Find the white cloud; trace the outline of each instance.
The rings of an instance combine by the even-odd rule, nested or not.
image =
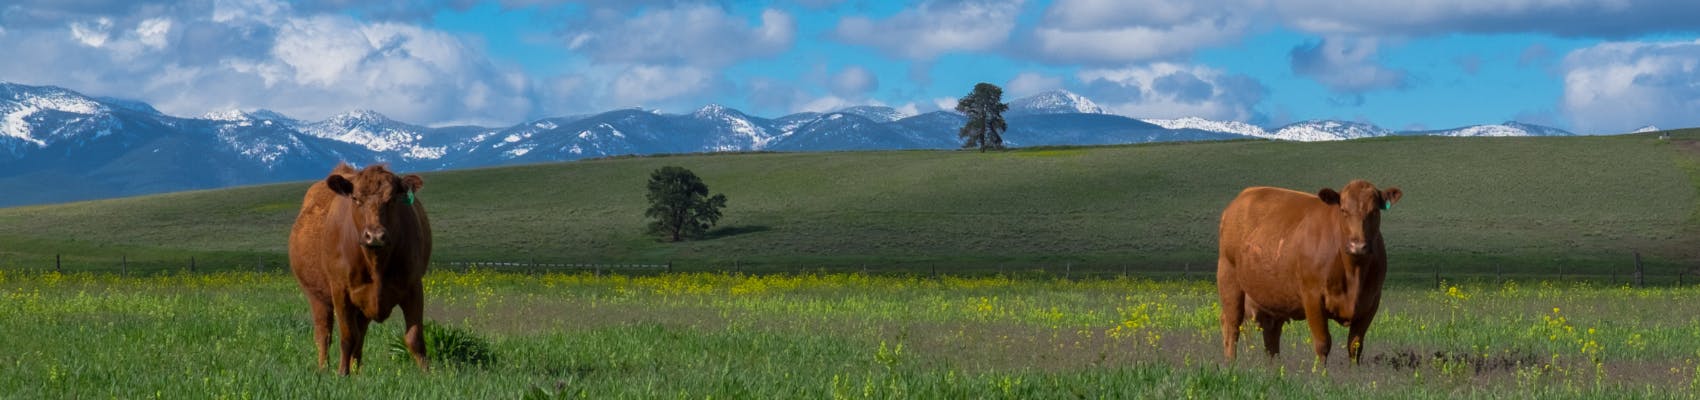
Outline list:
[[[70,33],[77,41],[86,46],[93,47],[103,47],[109,38],[113,23],[109,18],[102,17],[93,21],[83,22],[75,22],[70,24]]]
[[[622,71],[610,84],[610,95],[613,103],[623,107],[639,106],[656,108],[656,102],[703,93],[722,86],[719,75],[711,70],[685,66],[677,67],[637,65]]]
[[[762,12],[760,26],[751,26],[740,17],[729,14],[721,8],[706,4],[685,4],[675,8],[653,9],[631,18],[618,13],[604,13],[583,25],[570,28],[563,36],[570,49],[583,52],[599,62],[610,63],[631,63],[655,65],[691,65],[709,67],[726,66],[749,58],[769,56],[788,50],[795,41],[796,22],[794,17],[784,11],[769,9]]]
[[[1318,81],[1336,92],[1349,93],[1360,93],[1365,91],[1403,87],[1407,85],[1407,76],[1405,72],[1380,65],[1376,57],[1379,43],[1376,38],[1360,38],[1328,37],[1317,43],[1298,46],[1289,52],[1292,69],[1295,73]]]
[[[1332,34],[1412,36],[1461,33],[1539,33],[1578,37],[1619,37],[1676,30],[1692,30],[1694,17],[1700,14],[1700,2],[1681,1],[1573,0],[1436,0],[1414,1],[1352,0],[1285,0],[1270,3],[1273,12],[1295,28],[1314,33]]]
[[[942,97],[944,98],[935,98],[932,100],[934,107],[940,110],[954,110],[959,100],[958,98]]]
[[[1058,0],[1047,9],[1043,21],[1033,32],[1031,45],[1042,60],[1061,63],[1119,64],[1173,58],[1186,55],[1197,49],[1231,42],[1240,38],[1249,30],[1259,2],[1250,0]]]
[[[1222,120],[1249,121],[1259,117],[1253,108],[1267,91],[1260,83],[1248,77],[1230,74],[1210,67],[1160,62],[1142,66],[1114,69],[1087,69],[1079,72],[1076,78],[1086,86],[1080,91],[1111,113],[1137,118],[1162,118],[1199,117]]]
[[[165,18],[153,18],[142,21],[135,30],[138,42],[147,47],[155,49],[161,49],[165,47],[172,27],[172,20]]]
[[[842,70],[831,78],[830,83],[831,92],[838,96],[851,98],[862,97],[878,88],[879,84],[877,77],[867,69],[860,66],[851,66]]]
[[[1023,0],[991,0],[945,1],[932,0],[924,2],[914,8],[906,9],[882,21],[858,16],[843,18],[833,31],[834,37],[846,43],[872,47],[895,56],[916,60],[931,60],[944,53],[956,51],[980,51],[994,48],[1005,43],[1014,29]]]
[[[1664,127],[1700,126],[1700,41],[1684,42],[1623,42],[1605,43],[1573,51],[1563,61],[1564,91],[1561,107],[1579,133],[1622,133],[1649,124]]]
[[[1063,78],[1031,72],[1024,72],[1019,74],[1005,85],[1005,98],[1020,98],[1051,90],[1063,88]]]

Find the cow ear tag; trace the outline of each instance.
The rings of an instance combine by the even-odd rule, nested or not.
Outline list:
[[[415,201],[414,191],[409,191],[407,192],[406,203],[408,205],[413,205]]]
[[[1391,202],[1388,202],[1384,201],[1383,204],[1382,209],[1385,210],[1390,210],[1391,208]],[[410,193],[410,204],[411,202],[411,191]]]

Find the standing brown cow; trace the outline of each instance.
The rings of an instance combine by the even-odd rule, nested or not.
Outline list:
[[[1399,188],[1380,190],[1367,181],[1353,180],[1340,192],[1326,188],[1312,194],[1272,187],[1251,187],[1241,192],[1222,214],[1219,234],[1218,287],[1222,305],[1221,321],[1226,359],[1234,359],[1240,327],[1248,312],[1263,329],[1266,350],[1272,358],[1279,353],[1281,328],[1289,320],[1304,319],[1309,324],[1317,357],[1325,361],[1332,344],[1326,321],[1332,319],[1349,328],[1348,353],[1354,364],[1360,359],[1364,336],[1377,311],[1386,270],[1385,246],[1380,232],[1380,215],[1403,195]]]
[[[339,165],[322,181],[313,184],[306,193],[300,213],[290,235],[289,248],[291,266],[310,305],[320,369],[325,367],[331,326],[338,325],[341,337],[339,373],[345,375],[358,368],[368,324],[373,321],[383,322],[398,304],[405,315],[405,341],[416,364],[423,370],[428,370],[422,324],[423,292],[422,277],[426,272],[432,245],[430,228],[425,208],[415,194],[424,184],[418,175],[398,176],[382,165],[373,165],[358,171],[344,163]]]

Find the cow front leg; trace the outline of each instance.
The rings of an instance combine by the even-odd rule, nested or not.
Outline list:
[[[347,375],[358,370],[358,364],[362,356],[362,349],[368,321],[358,308],[346,304],[337,310],[338,328],[341,336],[340,347],[341,352],[338,373],[342,375]]]
[[[328,359],[328,349],[331,338],[331,329],[334,324],[331,303],[325,299],[314,298],[309,294],[310,314],[314,327],[314,342],[316,346],[318,357],[318,366],[321,371],[326,368]]]
[[[1331,336],[1327,326],[1328,320],[1324,315],[1322,303],[1319,296],[1310,296],[1310,300],[1305,301],[1304,307],[1306,320],[1311,331],[1315,351],[1318,361],[1326,365],[1326,360],[1331,347]]]
[[[417,288],[403,301],[402,306],[406,327],[404,338],[410,353],[421,371],[428,372],[429,368],[426,345],[423,329],[423,297],[421,288]]]
[[[1358,364],[1361,358],[1364,339],[1371,321],[1373,318],[1373,313],[1369,313],[1352,320],[1349,325],[1348,340],[1347,346],[1349,357],[1354,365]]]
[[[1265,349],[1270,358],[1275,358],[1280,353],[1280,340],[1285,320],[1282,320],[1265,316],[1261,316],[1256,319],[1263,333]]]

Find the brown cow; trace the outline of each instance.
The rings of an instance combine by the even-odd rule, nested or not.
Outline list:
[[[422,277],[426,272],[432,245],[430,227],[425,208],[415,194],[424,184],[418,175],[398,176],[382,165],[373,165],[358,171],[344,163],[339,165],[322,181],[313,184],[306,193],[300,213],[290,235],[289,248],[291,266],[310,305],[320,369],[325,368],[331,327],[339,324],[341,337],[339,373],[345,375],[358,368],[368,324],[373,321],[384,322],[398,304],[405,315],[405,342],[416,364],[423,370],[428,370],[422,324],[423,292]]]
[[[1309,324],[1317,357],[1325,362],[1332,343],[1326,321],[1332,319],[1349,328],[1348,353],[1354,364],[1360,359],[1363,338],[1378,308],[1386,267],[1385,247],[1380,230],[1380,213],[1398,201],[1403,194],[1397,187],[1380,190],[1367,181],[1353,180],[1340,192],[1326,188],[1314,194],[1272,187],[1251,187],[1241,192],[1222,214],[1219,230],[1218,288],[1222,304],[1221,322],[1226,359],[1233,360],[1242,322],[1249,312],[1263,330],[1266,350],[1271,357],[1279,354],[1281,327],[1289,320],[1304,319]]]

